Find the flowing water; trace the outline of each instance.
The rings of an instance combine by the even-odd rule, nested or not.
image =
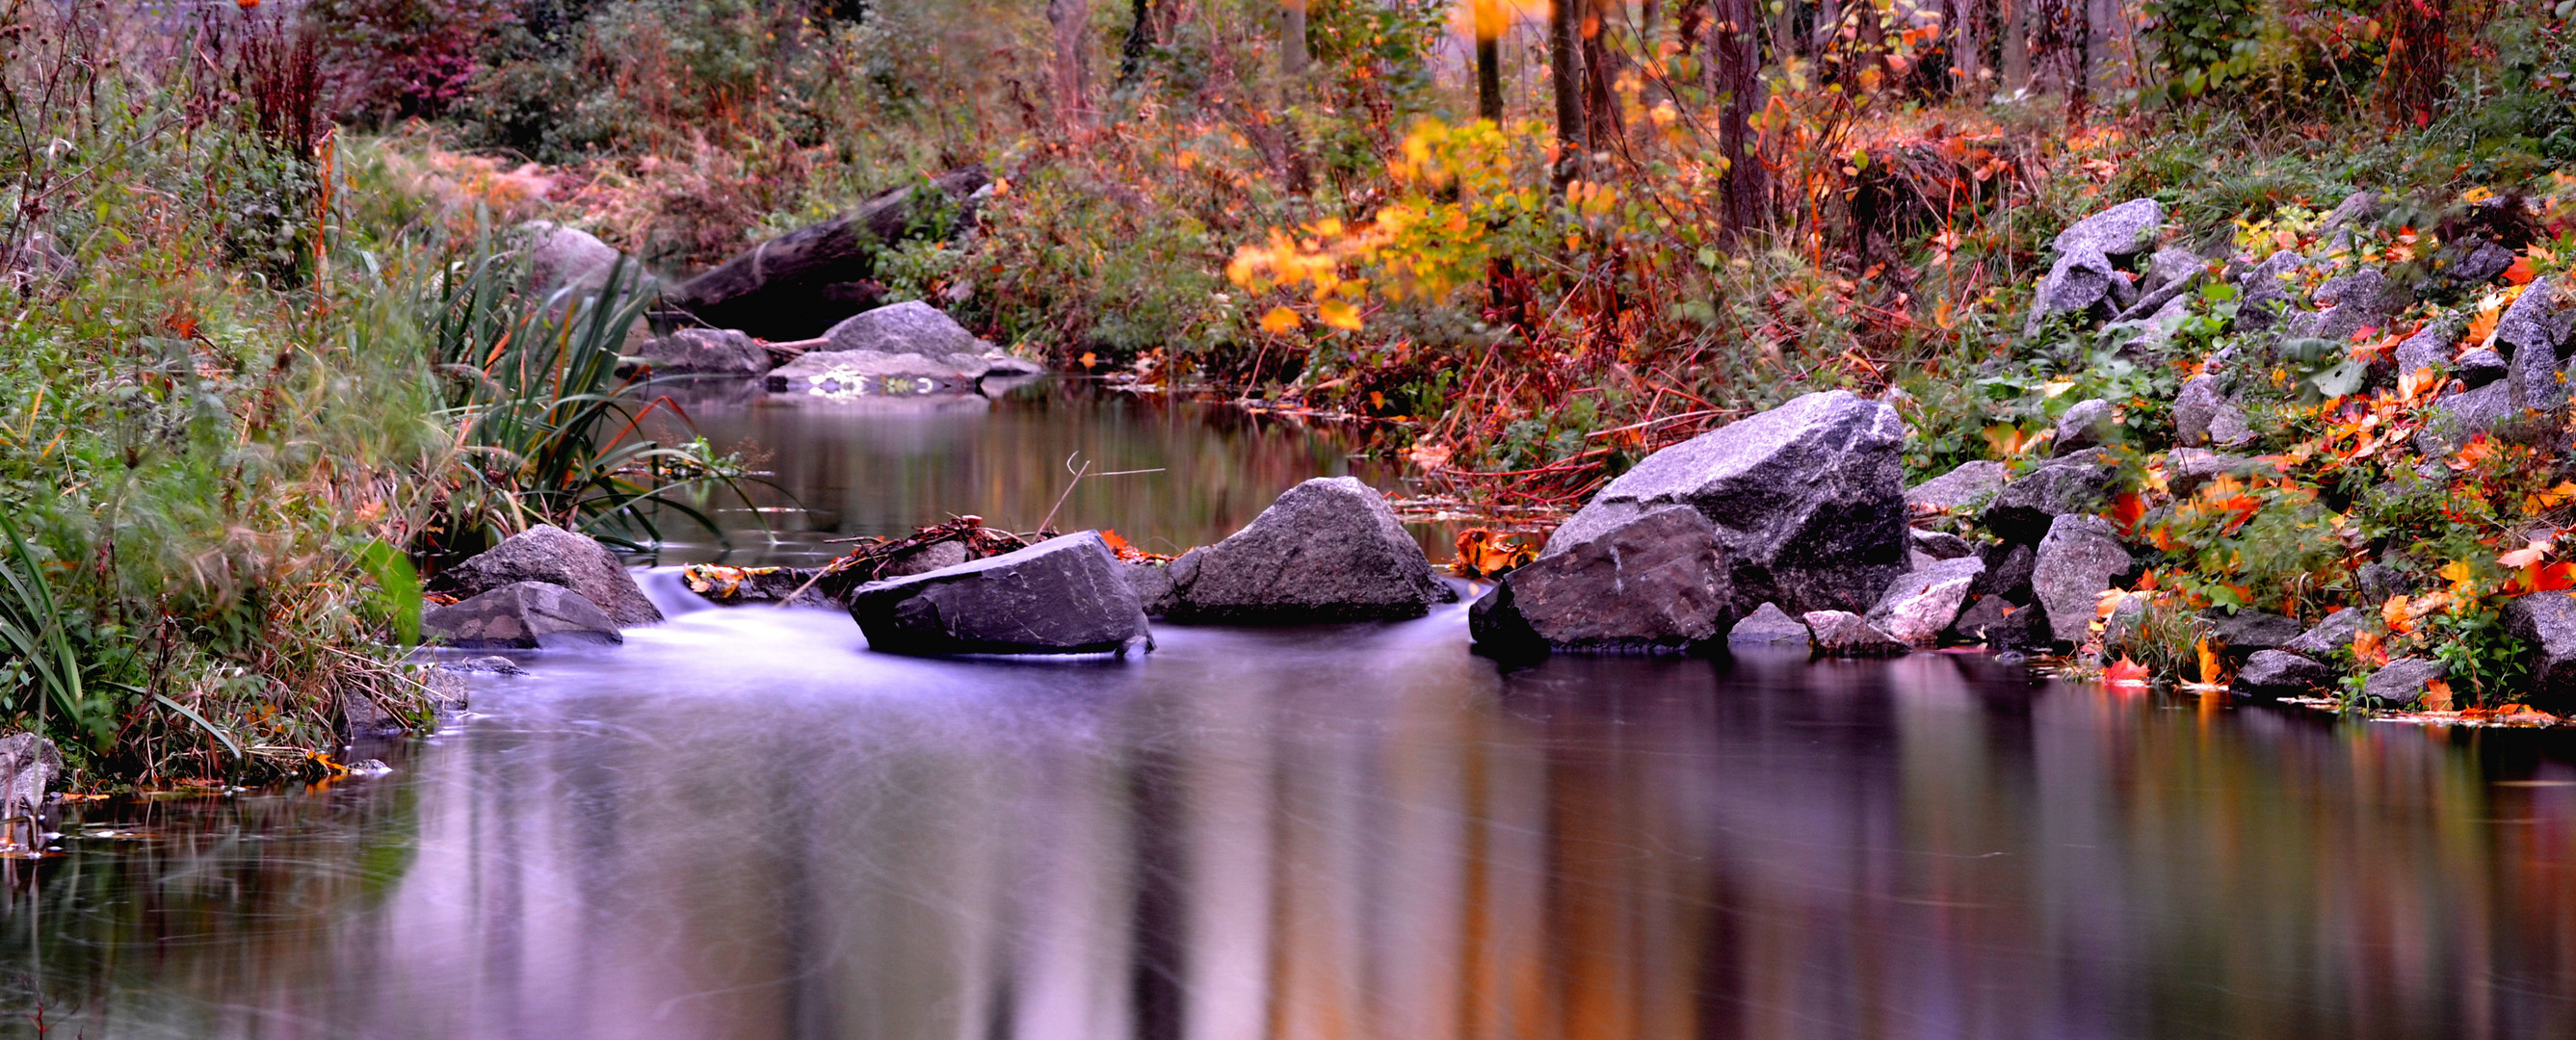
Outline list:
[[[2576,1037],[2576,747],[2544,733],[2410,728],[2209,701],[2115,696],[1954,653],[1868,663],[1567,659],[1508,670],[1468,654],[1463,605],[1408,623],[1266,630],[1160,626],[1158,652],[1137,662],[947,662],[872,655],[849,620],[830,612],[694,609],[664,571],[648,583],[674,617],[613,649],[526,655],[531,674],[480,682],[471,714],[423,743],[382,749],[395,772],[308,789],[66,808],[62,856],[13,866],[0,931],[0,1034],[102,1037],[1348,1038],[1513,1037]],[[707,403],[697,418],[720,441],[754,440],[814,512],[775,554],[811,554],[829,530],[882,532],[968,510],[1030,526],[1060,490],[1064,455],[1170,472],[1066,503],[1063,520],[1187,544],[1224,533],[1297,478],[1344,468],[1347,441],[1135,402],[1034,397],[960,415],[789,413]]]

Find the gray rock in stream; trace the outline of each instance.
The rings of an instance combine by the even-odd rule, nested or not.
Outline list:
[[[502,544],[433,576],[429,589],[468,597],[519,582],[543,582],[561,586],[582,595],[621,627],[659,623],[662,615],[610,550],[591,538],[544,523],[506,539]]]
[[[2358,608],[2348,608],[2329,615],[2296,638],[2282,645],[2280,649],[2314,659],[2325,659],[2349,648],[2354,638],[2369,627],[2372,612]]]
[[[1755,648],[1794,648],[1801,652],[1809,651],[1813,639],[1805,624],[1782,611],[1776,604],[1766,602],[1734,625],[1727,634],[1728,647]]]
[[[1029,655],[1145,652],[1153,647],[1147,619],[1116,558],[1096,532],[1085,531],[1052,539],[1015,551],[925,573],[869,583],[850,591],[848,608],[875,651],[936,656],[980,654]]]
[[[2035,598],[2046,610],[2051,623],[2050,635],[2060,643],[2082,643],[2097,612],[2098,599],[2119,579],[2137,571],[2137,566],[2108,520],[2088,515],[2069,515],[2057,517],[2037,548],[2033,580]]]
[[[2251,654],[2237,674],[2231,688],[2234,692],[2255,696],[2295,696],[2329,688],[2341,678],[2333,668],[2306,656],[2284,650],[2272,649]]]
[[[2446,677],[2447,667],[2438,661],[2419,658],[2397,658],[2389,661],[2365,680],[2364,695],[2368,698],[2383,702],[2393,707],[2414,706],[2420,701],[2429,683]]]
[[[1939,561],[1896,579],[1865,617],[1875,628],[1912,647],[1933,647],[1958,618],[1970,592],[1985,571],[1983,560],[1971,555]]]
[[[2007,543],[2035,544],[2045,535],[2057,517],[2094,512],[2110,501],[2118,469],[2100,449],[2088,449],[2050,460],[2006,486],[1981,514],[1980,523],[1990,532]]]
[[[1739,611],[1770,600],[1794,612],[1822,609],[1867,610],[1895,577],[1907,569],[1906,505],[1901,456],[1905,428],[1892,407],[1842,391],[1812,393],[1655,453],[1611,483],[1552,536],[1542,556],[1565,552],[1655,507],[1690,504],[1709,520],[1733,567],[1732,582]]]
[[[772,360],[768,351],[751,337],[737,330],[683,328],[655,340],[638,357],[654,376],[698,375],[732,377],[760,376],[770,370]]]
[[[1470,631],[1479,650],[1504,657],[1533,656],[1549,652],[1686,654],[1712,647],[1732,629],[1736,617],[1727,562],[1710,523],[1689,506],[1673,505],[1652,510],[1588,541],[1520,567],[1504,577],[1470,612]]]
[[[446,645],[462,649],[525,649],[622,643],[618,624],[589,599],[560,585],[539,581],[520,581],[494,588],[454,604],[434,606],[424,611],[420,623],[425,634]]]
[[[1216,544],[1188,551],[1168,567],[1173,592],[1166,615],[1177,621],[1282,624],[1419,618],[1453,593],[1435,577],[1425,553],[1399,523],[1383,495],[1352,477],[1311,479],[1287,491],[1244,528]]]
[[[1910,652],[1910,647],[1874,626],[1861,616],[1844,611],[1813,611],[1802,618],[1814,637],[1814,652],[1820,656],[1841,657],[1872,657],[1899,656]]]

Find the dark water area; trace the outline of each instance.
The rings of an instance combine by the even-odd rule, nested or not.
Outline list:
[[[0,1037],[587,1038],[1600,1038],[2576,1037],[2576,744],[2546,732],[2442,730],[2048,682],[1976,654],[1885,661],[1562,659],[1505,669],[1468,653],[1464,604],[1413,622],[1272,630],[1162,625],[1144,661],[932,661],[872,654],[848,618],[828,611],[689,609],[666,570],[647,584],[674,616],[615,649],[524,654],[530,674],[479,681],[470,714],[422,742],[367,748],[394,771],[314,788],[64,808],[62,855],[0,865]],[[852,480],[831,497],[841,525],[917,523],[956,474],[1058,466],[1066,442],[1122,421],[1091,415],[1089,431],[996,436],[987,425],[913,482]],[[1206,540],[1191,524],[1240,523],[1272,492],[1183,513],[1104,498],[1080,519]],[[813,464],[825,475],[902,472],[882,458]],[[976,459],[1017,443],[1056,454],[1038,462]],[[804,450],[769,426],[782,471]]]
[[[699,434],[767,476],[746,502],[721,492],[692,501],[727,529],[723,540],[666,513],[660,521],[671,540],[656,561],[815,564],[847,550],[829,539],[857,535],[900,536],[958,514],[980,515],[991,527],[1033,531],[1051,515],[1057,530],[1112,529],[1141,549],[1172,554],[1220,539],[1248,522],[1289,486],[1310,477],[1354,475],[1381,489],[1398,490],[1396,467],[1359,457],[1365,441],[1353,430],[1246,413],[1231,407],[1043,381],[992,397],[948,395],[876,397],[845,401],[804,394],[768,394],[738,382],[671,383],[657,388],[680,404],[690,423],[660,422],[651,431],[665,442]],[[1074,480],[1074,472],[1087,464],[1092,474],[1124,474]]]

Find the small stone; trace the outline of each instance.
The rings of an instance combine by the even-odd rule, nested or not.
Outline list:
[[[2327,659],[2349,648],[2354,638],[2368,627],[2369,611],[2356,608],[2348,608],[2328,615],[2316,625],[2292,640],[2282,645],[2280,649],[2314,659]]]
[[[622,643],[618,624],[589,599],[563,586],[539,581],[520,581],[487,591],[457,603],[430,607],[422,613],[421,631],[447,645],[463,649],[533,649],[571,644]]]
[[[2119,314],[2116,320],[2131,321],[2152,318],[2178,299],[2206,274],[2206,264],[2200,256],[2184,249],[2169,248],[2157,251],[2148,262],[2146,271],[2138,284],[2139,298]]]
[[[2310,299],[2320,310],[2290,313],[2284,327],[2286,338],[2319,338],[2341,347],[2364,329],[2381,327],[2402,301],[2381,273],[2375,269],[2366,268],[2322,282]]]
[[[2424,694],[2427,683],[2445,678],[2448,669],[2438,661],[2418,658],[2398,658],[2388,662],[2366,680],[2364,690],[2365,697],[2396,707],[2414,706]]]
[[[2506,377],[2510,369],[2508,362],[2494,350],[2481,348],[2459,355],[2452,365],[2466,389],[2474,390],[2496,382]]]
[[[1933,560],[1948,560],[1977,555],[1976,547],[1960,536],[1944,532],[1915,529],[1909,532],[1911,550]]]
[[[2056,424],[2052,451],[2054,455],[2062,457],[2084,449],[2101,446],[2116,438],[2118,429],[2113,420],[2112,407],[2108,401],[2096,398],[2084,400],[2071,405]]]
[[[2137,571],[2137,566],[2109,522],[2095,515],[2069,515],[2056,518],[2038,547],[2032,584],[2037,598],[2053,620],[2052,637],[2061,643],[2083,643],[2091,621],[2096,617],[2100,594],[2111,588],[2116,581]]]
[[[2400,376],[2422,370],[2431,370],[2437,377],[2449,373],[2453,366],[2454,349],[2463,331],[2461,322],[2448,316],[2432,321],[2402,341],[2394,351],[2395,364]]]
[[[767,350],[745,333],[735,330],[685,328],[653,341],[640,357],[655,377],[690,375],[741,377],[764,375],[771,367],[772,358]]]
[[[1803,652],[1809,647],[1811,636],[1805,624],[1791,617],[1775,604],[1766,602],[1733,626],[1725,640],[1730,647],[1777,647],[1793,645]]]
[[[2507,603],[2504,613],[2508,631],[2524,644],[2524,657],[2535,691],[2560,703],[2576,694],[2576,597],[2557,592],[2526,594]]]
[[[1803,615],[1806,626],[1813,633],[1815,652],[1825,656],[1844,657],[1869,657],[1902,655],[1910,651],[1909,646],[1871,625],[1862,616],[1840,611],[1814,611]]]
[[[2306,259],[2295,252],[2282,250],[2240,273],[2235,283],[2240,292],[2238,312],[2233,325],[2240,331],[2262,331],[2275,325],[2290,308],[2292,294],[2286,276],[2307,264]]]
[[[2173,412],[2178,441],[2187,446],[2239,447],[2252,442],[2254,434],[2242,409],[2223,389],[2219,377],[2211,375],[2194,376],[2184,383],[2173,404]]]
[[[1936,645],[1942,633],[1957,619],[1971,587],[1984,571],[1983,562],[1972,555],[1943,560],[1898,578],[1870,611],[1865,619],[1880,631],[1909,646],[1926,647]]]
[[[2308,657],[2282,650],[2272,649],[2252,653],[2238,672],[2231,688],[2238,693],[2267,696],[2298,695],[2332,687],[2340,677],[2334,669]]]
[[[2089,449],[2052,460],[2009,484],[1980,515],[1980,522],[1988,532],[2007,542],[2037,543],[2057,517],[2092,512],[2109,501],[2118,470],[2099,449]]]
[[[1978,460],[1961,464],[1944,475],[1932,478],[1908,490],[1905,499],[1909,512],[1919,517],[1986,505],[2002,489],[2006,481],[2006,467],[2000,461]]]
[[[2231,615],[2215,610],[2203,616],[2210,624],[2211,641],[2222,646],[2227,656],[2240,660],[2260,650],[2280,649],[2303,635],[2307,628],[2295,618],[2254,610],[2240,610]]]
[[[1945,637],[1947,641],[1970,644],[1987,642],[1990,632],[2004,621],[2015,609],[1999,595],[1975,596],[1960,612]]]
[[[2114,258],[2125,258],[2142,252],[2154,243],[2164,220],[2162,204],[2152,198],[2138,198],[2121,203],[2091,215],[2066,228],[2052,242],[2054,250],[2061,254],[2084,251],[2098,252]]]
[[[2025,325],[2024,336],[2036,336],[2052,316],[2072,313],[2081,323],[2107,316],[2117,310],[2112,304],[2112,286],[2122,281],[2110,258],[2098,251],[2086,250],[2059,254],[2037,288],[2032,309]]]
[[[429,589],[469,597],[514,583],[539,582],[565,587],[585,598],[622,627],[659,623],[663,617],[612,552],[592,538],[543,523],[509,538],[493,548],[431,577]]]

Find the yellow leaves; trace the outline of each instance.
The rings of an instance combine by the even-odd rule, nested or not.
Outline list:
[[[1282,335],[1295,331],[1302,326],[1302,318],[1293,310],[1285,306],[1275,306],[1262,317],[1259,323],[1262,330],[1275,335]]]
[[[2205,685],[2220,685],[2223,681],[2221,660],[2205,637],[2196,641],[2194,646],[2199,672],[2200,682]]]
[[[2041,388],[2044,399],[2053,399],[2063,395],[2071,390],[2076,384],[2070,380],[2058,380],[2043,384]]]
[[[1362,327],[1362,321],[1356,308],[1346,301],[1338,299],[1328,299],[1317,303],[1317,321],[1328,327],[1358,332]]]
[[[2576,481],[2563,480],[2556,485],[2540,492],[2525,496],[2522,506],[2527,513],[2540,514],[2557,508],[2576,498]]]
[[[2476,574],[2475,568],[2464,560],[2454,560],[2437,570],[2436,575],[2451,583],[2452,590],[2466,592],[2474,589]]]
[[[2008,458],[2028,454],[2043,438],[2041,432],[2007,424],[1999,424],[1985,429],[1980,435],[1998,455]]]

